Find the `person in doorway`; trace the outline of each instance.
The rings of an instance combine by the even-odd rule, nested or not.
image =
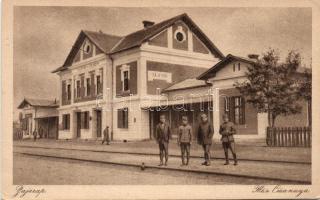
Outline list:
[[[33,134],[34,141],[36,141],[37,137],[38,134],[36,129],[34,129]]]
[[[189,164],[190,152],[190,148],[192,141],[192,127],[189,125],[187,116],[182,116],[182,124],[178,129],[178,143],[181,149],[181,151],[182,167],[183,165],[187,165]],[[185,163],[185,159],[186,157],[186,161]]]
[[[171,131],[169,126],[166,122],[166,118],[165,115],[160,115],[160,121],[156,127],[156,134],[155,138],[159,146],[160,163],[159,166],[162,166],[163,164],[163,158],[165,158],[165,162],[164,164],[166,167],[168,160],[168,149],[169,141],[171,138]]]
[[[110,143],[109,130],[109,126],[106,126],[106,127],[103,132],[103,137],[104,135],[102,142],[103,145],[105,141],[108,146]]]
[[[205,162],[202,163],[202,165],[210,166],[211,162],[210,161],[211,158],[210,151],[212,143],[213,133],[214,135],[214,129],[210,123],[208,122],[208,118],[206,114],[204,113],[200,115],[201,119],[201,122],[200,122],[197,135],[198,139],[198,143],[203,146]]]
[[[228,165],[229,163],[228,150],[229,148],[232,153],[234,161],[234,165],[236,165],[238,164],[235,150],[235,143],[233,135],[236,134],[236,130],[234,127],[234,123],[229,121],[229,119],[227,114],[224,114],[223,117],[223,123],[221,124],[219,132],[221,136],[222,145],[224,150],[226,160],[224,165]]]

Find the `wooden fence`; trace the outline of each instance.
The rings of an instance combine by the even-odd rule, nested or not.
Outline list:
[[[268,146],[285,147],[311,147],[312,135],[311,127],[267,127],[267,133],[266,142]]]

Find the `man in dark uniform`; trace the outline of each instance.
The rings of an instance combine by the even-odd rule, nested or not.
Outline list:
[[[165,157],[165,164],[164,164],[166,167],[168,160],[168,150],[169,140],[171,137],[171,131],[169,126],[166,122],[166,120],[165,115],[161,115],[159,124],[156,127],[156,133],[155,137],[157,142],[159,146],[160,154],[160,162],[159,166],[162,166],[163,164],[163,157]]]
[[[226,161],[224,165],[228,165],[229,163],[228,153],[228,149],[230,149],[232,153],[234,161],[234,165],[237,165],[237,159],[235,149],[235,144],[233,135],[236,134],[236,130],[234,127],[234,123],[229,121],[228,115],[224,114],[223,117],[224,122],[222,124],[220,127],[220,128],[219,132],[221,136],[222,145],[224,150],[225,156]]]
[[[36,129],[34,129],[33,133],[34,141],[36,141],[37,137],[38,134]]]
[[[210,166],[210,157],[211,157],[210,153],[210,149],[212,144],[212,140],[214,132],[214,130],[212,126],[208,121],[208,119],[207,115],[203,113],[202,115],[201,113],[201,122],[200,122],[197,135],[198,141],[199,144],[202,145],[204,152],[204,154],[205,162],[201,164],[203,165]]]
[[[102,141],[102,143],[103,145],[105,141],[108,146],[110,143],[109,130],[109,126],[106,126],[106,127],[103,132],[103,135],[104,137]]]

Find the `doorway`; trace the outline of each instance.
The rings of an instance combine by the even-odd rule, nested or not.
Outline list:
[[[97,122],[96,120],[97,130],[97,136],[98,138],[101,137],[102,129],[102,114],[101,110],[96,110],[96,115],[97,119],[96,117]]]

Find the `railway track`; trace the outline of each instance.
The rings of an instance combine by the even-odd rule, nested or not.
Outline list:
[[[101,156],[103,155],[104,157],[109,156],[113,158],[117,155],[123,155],[125,152],[118,153],[114,152],[98,151],[84,150],[64,148],[33,147],[27,146],[29,147],[19,147],[14,150],[14,153],[29,156],[56,159],[70,161],[77,161],[91,163],[96,163],[106,165],[116,165],[120,166],[129,167],[141,168],[141,164],[142,163],[138,162],[139,158],[145,156],[140,154],[135,153],[127,154],[136,158],[135,162],[128,162],[121,160],[106,159],[102,159],[96,158],[94,159],[90,156],[92,152],[97,153]],[[210,176],[211,175],[224,176],[238,178],[252,179],[264,181],[278,182],[282,184],[311,184],[311,181],[305,180],[300,180],[296,179],[294,180],[280,177],[260,176],[253,175],[249,174],[243,174],[231,173],[217,170],[215,171],[202,170],[189,168],[184,168],[178,167],[171,165],[165,167],[154,165],[156,164],[150,164],[146,162],[144,166],[146,170],[147,169],[160,170],[166,170],[179,172],[184,173],[191,173],[202,174]],[[77,151],[80,152],[85,152],[87,156],[75,156]],[[42,151],[40,152],[31,151],[37,149],[49,150],[49,152]],[[252,162],[252,160],[247,161],[243,160],[242,162]],[[147,155],[152,158],[156,155]],[[57,151],[62,151],[59,153],[53,153]],[[296,163],[296,165],[300,165],[302,163]],[[278,166],[281,163],[276,162]],[[268,164],[272,164],[270,160]],[[307,164],[303,164],[302,165],[309,165]],[[289,164],[285,162],[284,164]]]
[[[101,153],[120,154],[139,155],[155,156],[159,156],[158,154],[154,153],[131,152],[120,151],[104,150],[85,149],[73,148],[69,148],[57,147],[53,148],[49,147],[31,146],[25,145],[14,145],[14,147],[19,147],[35,149],[50,149],[69,150],[75,151],[92,152]],[[255,159],[254,159],[238,158],[239,161],[251,162],[255,162],[274,163],[293,164],[311,165],[311,162],[296,161],[276,160]],[[212,157],[212,159],[224,160],[226,158],[216,157]],[[190,158],[202,158],[204,157],[198,156],[190,155]],[[180,155],[170,154],[170,157],[175,157],[180,158]],[[228,158],[231,160],[232,160],[232,158]]]

